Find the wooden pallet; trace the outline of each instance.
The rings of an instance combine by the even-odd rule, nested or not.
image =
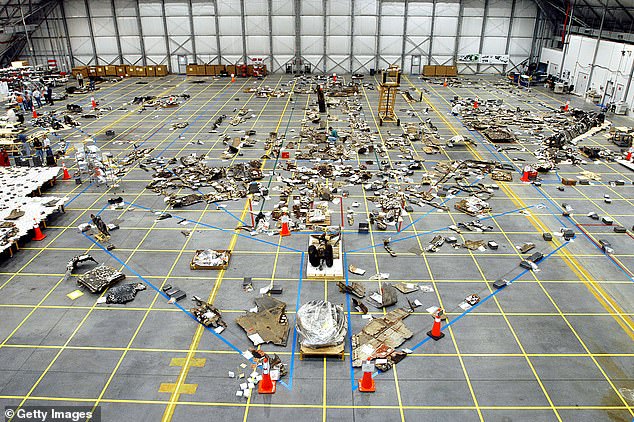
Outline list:
[[[311,348],[300,344],[300,360],[302,360],[306,357],[336,357],[340,359],[340,360],[344,360],[345,356],[344,352],[345,348],[344,343],[340,344],[340,345],[321,348]]]
[[[333,266],[329,268],[324,265],[323,270],[319,270],[319,268],[313,267],[310,263],[307,256],[305,261],[307,266],[305,275],[307,279],[318,280],[342,280],[344,276],[343,261],[343,237],[341,236],[339,241],[333,249]],[[309,236],[308,245],[310,246],[313,237]]]

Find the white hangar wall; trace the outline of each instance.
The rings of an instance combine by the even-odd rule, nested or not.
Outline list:
[[[424,64],[453,64],[458,56],[466,54],[506,54],[511,57],[508,65],[458,65],[460,73],[495,73],[507,71],[527,59],[533,50],[538,10],[534,0],[216,0],[64,0],[32,36],[37,62],[44,63],[51,57],[67,67],[74,65],[135,64],[140,65],[167,64],[172,72],[183,71],[182,63],[237,63],[251,57],[261,57],[273,72],[283,71],[285,63],[297,56],[311,63],[315,71],[348,73],[365,72],[395,63],[401,65],[406,73],[418,73]]]

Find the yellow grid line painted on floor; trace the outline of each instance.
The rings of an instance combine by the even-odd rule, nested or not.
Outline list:
[[[571,270],[577,274],[577,269],[580,274],[580,280],[585,279],[592,284],[591,278],[579,262],[564,249],[561,249],[558,253],[566,257],[564,261],[569,266]],[[613,390],[627,408],[630,414],[634,415],[634,412],[622,395],[614,385],[612,381],[595,358],[591,356],[591,359],[610,385]],[[520,209],[527,206],[513,191],[507,188],[503,182],[499,186]],[[566,317],[562,314],[561,316],[572,332],[585,350],[589,352],[588,348]],[[545,226],[535,217],[528,213],[528,219],[538,231],[545,231]],[[426,101],[448,126],[450,126],[455,134],[459,134],[455,128],[435,107],[432,103],[427,100]],[[552,297],[541,284],[536,276],[532,273],[533,276],[553,305],[559,312],[560,309]],[[591,289],[589,289],[602,306],[609,312],[605,302]],[[620,322],[620,318],[614,318],[629,336],[633,338],[631,333]],[[611,298],[603,297],[615,308],[621,310]],[[481,159],[481,156],[473,148],[469,147],[474,155]],[[438,95],[434,88],[429,89]],[[597,285],[597,290],[602,289]]]

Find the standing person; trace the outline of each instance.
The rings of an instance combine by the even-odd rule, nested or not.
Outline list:
[[[22,110],[22,111],[26,111],[24,102],[24,98],[21,93],[18,93],[17,98],[16,96],[16,101]]]
[[[21,135],[18,135],[18,139],[22,145],[22,149],[23,157],[29,157],[31,154],[30,145],[28,141],[27,136],[23,134],[19,134]]]
[[[94,91],[95,89],[95,76],[91,75],[89,77],[89,89],[90,91]]]
[[[83,74],[81,73],[77,73],[76,76],[77,81],[79,89],[80,88],[84,88],[84,83]]]
[[[41,92],[37,88],[33,91],[32,96],[38,107],[39,108],[43,107],[42,106],[41,96]]]
[[[35,151],[36,156],[39,157],[41,161],[41,166],[44,162],[44,154],[43,145],[42,141],[38,138],[36,138],[33,143],[33,144]]]
[[[53,88],[51,84],[50,83],[47,87],[45,95],[45,100],[47,104],[52,106],[54,104],[52,96],[53,96]]]
[[[31,110],[33,106],[32,99],[29,93],[27,91],[24,96],[24,101],[25,111],[27,111]]]
[[[4,166],[5,167],[10,166],[10,162],[8,153],[3,147],[1,148],[0,149],[0,166]]]

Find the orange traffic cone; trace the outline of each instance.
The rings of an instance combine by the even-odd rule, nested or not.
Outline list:
[[[563,111],[567,112],[568,110],[569,112],[569,106],[570,102],[569,100],[567,101],[566,102],[563,108]]]
[[[441,330],[441,320],[440,316],[436,313],[435,315],[434,313],[434,322],[431,331],[427,332],[427,335],[437,341],[438,340],[444,337],[445,335]]]
[[[443,87],[447,87],[448,85],[447,78],[444,78]]]
[[[290,236],[291,234],[289,227],[289,218],[287,215],[283,215],[282,218],[282,227],[280,232],[280,236]]]
[[[35,107],[32,107],[32,116],[34,119],[38,118],[38,115],[36,110]]]
[[[33,240],[38,241],[40,241],[46,238],[46,235],[42,233],[40,227],[35,218],[34,219],[34,235]]]
[[[273,381],[270,376],[270,368],[268,358],[264,357],[262,368],[262,379],[258,385],[258,394],[274,394],[276,390],[276,381]]]
[[[478,109],[479,105],[479,101],[476,97],[473,103],[473,107],[474,109]]]
[[[95,110],[97,106],[97,105],[96,101],[94,97],[91,97],[91,105],[93,110]]]
[[[236,82],[235,75],[236,74],[231,74],[231,82],[234,83]]]
[[[530,182],[530,173],[532,170],[532,168],[528,165],[524,167],[522,176],[521,176],[520,180],[523,182]]]
[[[626,160],[631,162],[634,151],[634,147],[630,147],[626,155]]]
[[[371,361],[371,357],[368,357],[366,362],[362,364],[363,376],[358,382],[358,388],[360,392],[375,392],[376,390],[375,381],[372,376],[373,371],[374,369],[374,365]]]
[[[64,162],[62,162],[63,176],[63,180],[67,180],[71,179],[71,177],[69,173],[67,168],[66,167]]]
[[[336,83],[337,81],[337,75],[338,74],[334,73],[332,75],[333,82]]]

